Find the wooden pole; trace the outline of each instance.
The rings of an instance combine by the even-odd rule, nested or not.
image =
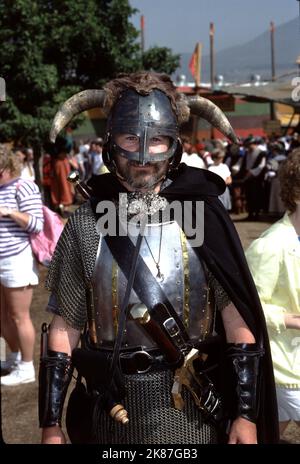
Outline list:
[[[210,34],[210,75],[211,89],[211,93],[215,92],[214,91],[215,72],[214,53],[214,32],[215,32],[214,28],[214,24],[212,21],[210,24],[209,36]],[[210,134],[210,138],[214,140],[214,128],[211,124]]]
[[[144,32],[145,26],[144,15],[141,15],[140,21],[141,33],[141,49],[143,55],[145,48],[145,41]]]
[[[270,31],[271,51],[271,79],[273,83],[276,79],[275,66],[275,49],[274,34],[275,28],[274,23],[272,20],[270,23]],[[275,120],[275,111],[274,102],[270,102],[270,118],[271,120]]]
[[[202,49],[202,43],[198,42],[197,44],[196,51],[197,55],[196,64],[196,80],[195,78],[196,87],[200,87],[201,79],[201,67]]]
[[[274,23],[272,20],[270,23],[270,30],[271,48],[271,69],[272,81],[275,81],[276,79],[275,66],[275,49],[274,36],[275,28]]]
[[[210,33],[209,31],[210,39],[210,74],[211,90],[213,93],[214,87],[215,70],[214,55],[214,23],[211,22],[210,25]]]

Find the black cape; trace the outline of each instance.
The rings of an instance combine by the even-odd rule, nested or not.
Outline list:
[[[268,336],[264,315],[256,288],[250,272],[238,234],[230,217],[218,198],[225,189],[225,184],[221,178],[210,171],[189,167],[182,163],[176,171],[170,175],[172,182],[169,186],[160,191],[160,196],[164,197],[170,202],[177,200],[182,201],[187,200],[204,201],[204,241],[202,245],[195,249],[199,256],[222,286],[238,310],[255,337],[256,341],[265,351],[261,364],[259,402],[259,414],[257,425],[259,443],[279,443],[277,407],[273,369]],[[111,173],[92,177],[89,183],[93,193],[93,197],[98,201],[114,198],[118,198],[119,193],[128,192]],[[230,380],[227,384],[227,389],[232,388],[233,384]],[[229,372],[222,372],[225,377],[231,376]]]

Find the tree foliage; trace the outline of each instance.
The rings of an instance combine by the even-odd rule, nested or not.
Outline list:
[[[163,72],[168,74],[172,74],[180,65],[180,54],[173,55],[171,49],[166,47],[152,47],[147,50],[143,55],[143,66],[145,70],[154,70],[158,72]]]
[[[127,0],[55,0],[51,1],[37,0],[0,0],[0,74],[6,81],[7,102],[0,107],[0,140],[17,140],[27,144],[35,145],[46,139],[52,119],[60,103],[76,92],[86,88],[100,87],[105,81],[120,72],[130,72],[137,69],[140,65],[139,47],[136,41],[138,33],[128,20],[134,11]]]
[[[156,47],[148,51],[142,56],[138,39],[139,33],[130,22],[131,15],[136,12],[130,5],[129,0],[16,0],[0,0],[0,76],[5,79],[7,100],[0,108],[0,141],[12,140],[37,147],[47,139],[52,119],[59,105],[76,92],[88,88],[100,88],[104,82],[122,72],[133,72],[144,66],[148,69],[167,72],[173,72],[177,64],[177,58],[171,56],[170,50]]]

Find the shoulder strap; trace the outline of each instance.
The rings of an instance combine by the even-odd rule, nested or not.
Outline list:
[[[162,303],[166,306],[170,314],[176,321],[185,340],[188,341],[189,337],[183,324],[165,293],[149,269],[142,257],[138,254],[137,258],[136,271],[134,281],[132,286],[139,298],[147,307],[151,314],[151,311],[157,304]],[[128,281],[130,277],[130,265],[131,261],[130,257],[134,255],[135,248],[131,240],[126,236],[108,236],[107,234],[104,238],[115,260]],[[151,287],[151,298],[146,288],[147,287]]]
[[[124,298],[121,309],[120,314],[119,326],[110,367],[109,375],[110,379],[109,384],[111,385],[112,383],[117,364],[119,361],[119,354],[121,347],[125,326],[126,321],[128,314],[128,306],[130,295],[136,276],[138,259],[143,236],[141,232],[138,236],[136,245],[134,248],[131,260],[129,260],[129,265],[126,270],[128,274],[124,274],[127,278],[127,285]],[[113,243],[118,242],[115,239]],[[111,246],[114,247],[114,245]]]

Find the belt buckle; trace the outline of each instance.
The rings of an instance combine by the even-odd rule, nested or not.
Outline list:
[[[167,331],[170,336],[173,337],[177,336],[179,333],[179,329],[177,324],[173,317],[172,319],[172,317],[169,318],[163,322],[163,325],[164,327]]]
[[[141,351],[136,351],[130,354],[129,358],[130,357],[136,367],[136,373],[145,373],[149,371],[151,367],[152,363],[152,356],[147,352],[143,350],[139,350]]]

